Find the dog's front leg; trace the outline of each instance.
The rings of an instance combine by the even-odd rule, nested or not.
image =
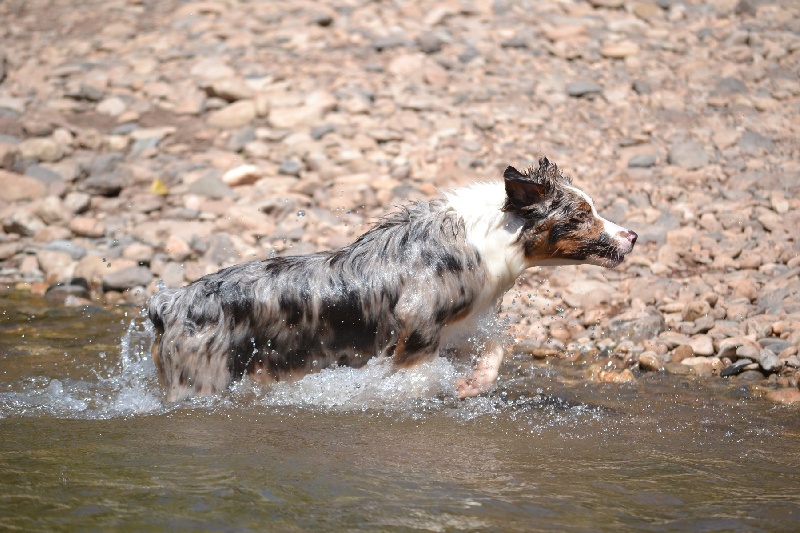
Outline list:
[[[478,360],[472,373],[469,377],[463,378],[457,381],[456,385],[458,398],[463,399],[476,396],[489,390],[495,382],[499,373],[499,369],[505,354],[505,351],[501,343],[496,341],[487,341],[486,352]]]

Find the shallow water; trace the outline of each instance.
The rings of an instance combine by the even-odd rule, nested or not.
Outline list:
[[[601,530],[796,531],[800,523],[800,410],[774,406],[720,381],[703,382],[662,375],[645,375],[634,385],[593,384],[575,378],[581,369],[511,360],[502,370],[499,388],[491,395],[462,402],[454,400],[452,383],[459,370],[442,360],[413,371],[394,372],[379,360],[360,370],[340,368],[261,391],[243,384],[224,397],[171,406],[163,405],[149,351],[153,333],[138,310],[71,309],[48,306],[39,300],[0,294],[0,530],[50,530],[461,531],[597,531]]]

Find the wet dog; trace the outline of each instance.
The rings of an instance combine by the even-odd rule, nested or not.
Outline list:
[[[477,184],[450,192],[442,199],[413,203],[385,217],[350,245],[336,250],[299,256],[279,257],[236,265],[199,279],[185,287],[158,291],[149,302],[149,316],[157,331],[152,353],[169,402],[195,395],[212,395],[226,389],[233,381],[248,377],[262,383],[296,379],[332,365],[362,366],[372,356],[390,357],[397,368],[413,366],[446,353],[458,356],[478,356],[474,371],[455,385],[461,398],[475,396],[492,388],[505,352],[496,335],[483,334],[483,340],[475,341],[482,324],[492,319],[504,294],[526,268],[542,265],[592,264],[612,268],[620,264],[636,243],[637,234],[600,217],[591,199],[544,157],[537,167],[521,172],[508,166],[502,182]]]

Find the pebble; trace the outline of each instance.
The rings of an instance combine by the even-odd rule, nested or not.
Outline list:
[[[209,114],[208,119],[208,124],[214,127],[226,129],[233,129],[241,127],[251,123],[257,116],[255,103],[251,100],[241,100],[230,104]]]
[[[103,289],[106,291],[123,291],[131,289],[138,286],[146,286],[152,281],[153,276],[149,269],[143,266],[128,266],[118,270],[114,270],[106,274],[102,277]]]
[[[690,141],[677,143],[670,145],[667,158],[669,163],[688,170],[693,170],[701,168],[707,165],[709,161],[708,155],[702,145]]]
[[[593,82],[585,80],[577,80],[569,83],[566,88],[566,91],[569,96],[576,97],[584,97],[597,95],[603,93],[603,87]]]

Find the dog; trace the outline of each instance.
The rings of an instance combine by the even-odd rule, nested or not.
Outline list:
[[[264,384],[295,379],[334,365],[362,366],[370,357],[390,357],[395,368],[413,367],[445,353],[457,357],[478,357],[471,374],[455,383],[459,399],[488,392],[496,380],[505,349],[495,335],[484,333],[481,342],[475,342],[482,325],[495,317],[502,297],[526,269],[535,266],[590,264],[613,269],[633,250],[638,235],[599,216],[590,197],[572,185],[572,180],[545,157],[535,167],[522,172],[510,166],[505,170],[503,182],[479,183],[449,192],[443,198],[409,204],[384,217],[352,244],[336,250],[297,256],[278,257],[239,264],[205,276],[184,287],[160,290],[152,296],[147,311],[157,333],[152,353],[168,402],[216,394],[245,377]]]

